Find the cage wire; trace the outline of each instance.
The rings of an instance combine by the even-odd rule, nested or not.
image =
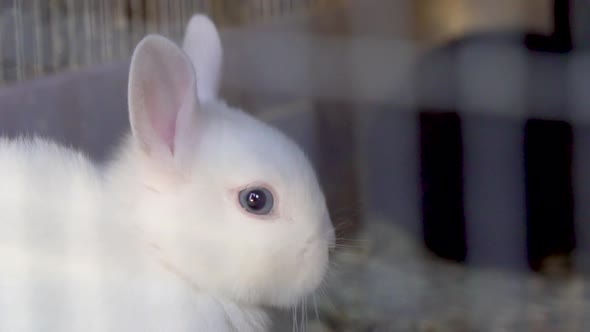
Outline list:
[[[173,0],[167,1],[149,0],[0,0],[0,86],[31,79],[66,70],[89,66],[129,57],[136,43],[148,33],[158,33],[177,40],[181,37],[189,18],[195,13],[200,12],[208,14],[221,27],[246,25],[263,21],[268,19],[298,14],[337,4],[343,0]]]

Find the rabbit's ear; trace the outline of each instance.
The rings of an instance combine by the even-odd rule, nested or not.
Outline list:
[[[196,131],[202,114],[199,109],[199,102],[197,96],[195,72],[187,56],[171,41],[161,36],[149,35],[138,44],[132,56],[129,78],[128,95],[129,111],[131,127],[134,138],[144,151],[150,155],[158,158],[173,159],[177,158],[178,150],[189,143],[191,138]]]
[[[190,20],[187,26],[183,43],[183,49],[189,57],[195,69],[198,78],[197,85],[198,95],[201,102],[217,99],[221,75],[221,70],[223,59],[223,51],[219,35],[217,29],[214,24],[206,15],[200,14],[196,14]]]

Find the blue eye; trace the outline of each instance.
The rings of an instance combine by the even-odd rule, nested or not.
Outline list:
[[[239,196],[239,200],[240,204],[244,209],[250,213],[258,215],[265,215],[270,213],[273,207],[274,199],[271,192],[265,188],[259,187],[261,188],[250,188],[240,191]]]

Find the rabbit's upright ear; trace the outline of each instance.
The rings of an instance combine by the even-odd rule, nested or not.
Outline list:
[[[164,37],[155,35],[148,35],[138,44],[133,54],[130,69],[128,91],[128,102],[131,127],[134,138],[143,150],[151,156],[161,159],[176,159],[180,149],[186,146],[195,135],[202,116],[197,95],[195,73],[190,61],[180,48]]]
[[[219,35],[216,27],[212,21],[205,15],[201,14],[195,14],[190,20],[187,26],[183,43],[183,49],[191,60],[196,72],[198,78],[197,87],[199,99],[203,102],[211,100],[217,99],[221,76],[221,71],[223,59],[223,51]]]

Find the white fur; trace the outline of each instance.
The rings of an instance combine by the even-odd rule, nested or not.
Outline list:
[[[191,40],[188,55],[170,41],[160,36],[148,36],[138,44],[132,59],[129,87],[130,134],[106,170],[98,170],[81,154],[42,140],[0,141],[0,180],[4,187],[0,195],[0,331],[266,331],[270,324],[264,307],[293,307],[317,288],[326,273],[329,249],[335,237],[322,193],[313,170],[303,152],[282,133],[239,110],[228,106],[216,97],[221,50],[215,28],[199,15],[191,20],[185,40]],[[257,184],[267,186],[275,194],[275,207],[270,216],[255,216],[240,208],[237,194],[241,189]],[[198,94],[201,88],[209,90],[205,95]]]
[[[201,102],[206,102],[217,99],[218,90],[221,78],[220,74],[223,61],[223,52],[221,42],[214,23],[205,15],[200,14],[196,14],[189,21],[183,41],[182,47],[193,63],[196,73],[198,89],[198,97]]]

